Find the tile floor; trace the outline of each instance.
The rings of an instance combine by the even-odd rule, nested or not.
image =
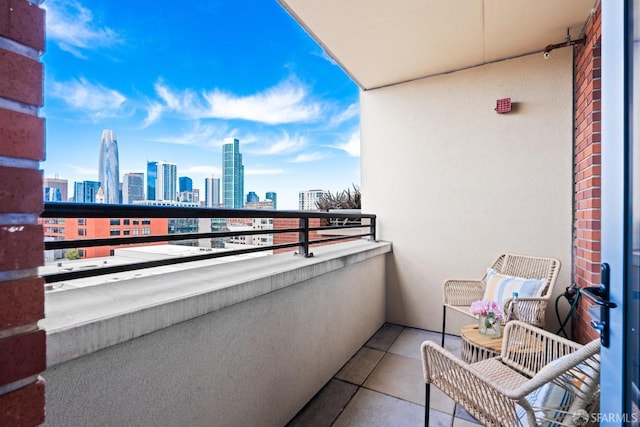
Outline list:
[[[334,377],[295,417],[288,425],[289,427],[326,426],[424,426],[425,386],[423,376],[420,349],[421,343],[427,339],[440,343],[440,334],[433,332],[391,324],[387,323],[368,341]],[[473,427],[479,425],[477,421],[436,388],[432,386],[431,393],[430,426]],[[456,354],[460,354],[460,337],[446,336],[445,347]]]

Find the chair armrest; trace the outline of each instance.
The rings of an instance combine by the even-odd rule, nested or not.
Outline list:
[[[549,297],[530,297],[528,298],[518,298],[519,303],[518,304],[520,315],[519,320],[533,325],[542,328],[544,327],[545,323],[546,310],[548,305]],[[505,302],[504,308],[505,313],[509,313],[513,298],[509,297]]]
[[[485,285],[482,280],[467,280],[449,279],[444,282],[443,289],[443,304],[455,306],[470,306],[472,302],[482,299],[484,293]]]
[[[502,348],[500,357],[502,362],[523,373],[530,377],[534,376],[541,368],[553,360],[580,349],[581,345],[532,325],[521,321],[512,321],[507,323],[504,329]]]
[[[427,384],[432,384],[438,388],[470,412],[470,414],[485,424],[498,425],[518,425],[515,409],[515,402],[524,395],[516,397],[515,399],[507,397],[507,392],[501,385],[491,381],[487,376],[437,344],[426,340],[422,345],[422,355],[424,379]],[[510,389],[508,394],[513,395]]]
[[[535,414],[528,411],[529,422],[540,426],[544,421],[548,421],[547,415],[540,415],[541,410],[549,415],[549,410],[555,411],[555,418],[564,413],[563,422],[556,425],[563,425],[578,410],[586,410],[591,413],[590,409],[596,404],[599,394],[600,372],[600,339],[595,339],[589,343],[554,360],[548,364],[529,380],[512,391],[513,395],[527,395],[537,389],[550,384],[563,390],[569,397],[564,398],[562,405],[551,403],[550,407],[535,407]],[[531,402],[527,402],[526,399],[519,399],[519,404],[528,410]],[[535,402],[539,405],[543,402]]]
[[[600,363],[599,356],[600,347],[599,338],[587,344],[556,358],[545,365],[545,368],[536,373],[530,380],[513,390],[513,394],[516,396],[526,395],[542,385],[552,382],[556,383],[573,392],[579,394],[586,381],[591,382],[593,387],[597,387],[599,380]]]

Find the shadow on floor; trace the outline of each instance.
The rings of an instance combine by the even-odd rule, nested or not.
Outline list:
[[[440,343],[440,333],[433,332],[386,323],[369,340],[295,417],[288,425],[289,427],[352,426],[424,426],[425,389],[420,349],[422,342],[429,340]],[[478,422],[437,388],[431,388],[430,426],[461,427],[478,426]],[[444,347],[459,356],[461,346],[459,337],[447,336]]]

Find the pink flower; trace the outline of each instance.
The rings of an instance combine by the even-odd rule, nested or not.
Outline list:
[[[504,312],[502,308],[494,301],[481,300],[477,300],[472,303],[470,307],[470,312],[475,315],[487,316],[491,311],[497,319],[501,321],[504,320]]]

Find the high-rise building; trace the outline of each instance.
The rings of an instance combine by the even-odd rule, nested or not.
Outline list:
[[[122,188],[123,200],[123,204],[132,204],[136,201],[140,201],[145,199],[144,190],[144,173],[127,173],[123,175],[123,183]]]
[[[45,201],[61,201],[68,202],[68,181],[65,179],[60,179],[56,178],[43,178],[43,184],[45,197],[44,198]]]
[[[223,170],[222,183],[223,203],[225,208],[242,208],[244,204],[244,167],[242,163],[242,155],[239,150],[239,140],[234,138],[225,138],[223,147],[222,158]]]
[[[44,190],[44,201],[47,202],[59,202],[63,201],[62,198],[62,194],[59,188],[49,187],[45,187]]]
[[[272,201],[273,208],[274,210],[277,209],[277,194],[274,192],[267,192],[265,198]]]
[[[316,203],[323,195],[327,194],[327,191],[321,190],[309,190],[299,192],[299,202],[298,209],[307,211],[312,210],[318,210]]]
[[[217,207],[221,204],[220,197],[220,178],[210,177],[212,178],[205,178],[205,207]]]
[[[199,200],[197,200],[196,195],[193,191],[183,191],[178,193],[178,201],[180,202],[193,203],[199,203]]]
[[[81,182],[74,182],[74,202],[81,203],[95,203],[98,190],[101,187],[100,182],[94,181],[83,181]]]
[[[147,200],[166,201],[175,201],[177,198],[177,167],[175,164],[163,161],[152,161],[147,163]]]
[[[179,177],[179,191],[180,193],[185,192],[192,192],[193,190],[192,183],[192,179],[188,177]]]
[[[246,202],[249,203],[255,203],[259,202],[259,197],[255,192],[251,191],[247,194]]]
[[[119,177],[119,170],[118,149],[116,136],[114,131],[110,130],[103,130],[101,140],[99,158],[99,181],[104,193],[104,197],[105,203],[116,204],[120,204]]]

